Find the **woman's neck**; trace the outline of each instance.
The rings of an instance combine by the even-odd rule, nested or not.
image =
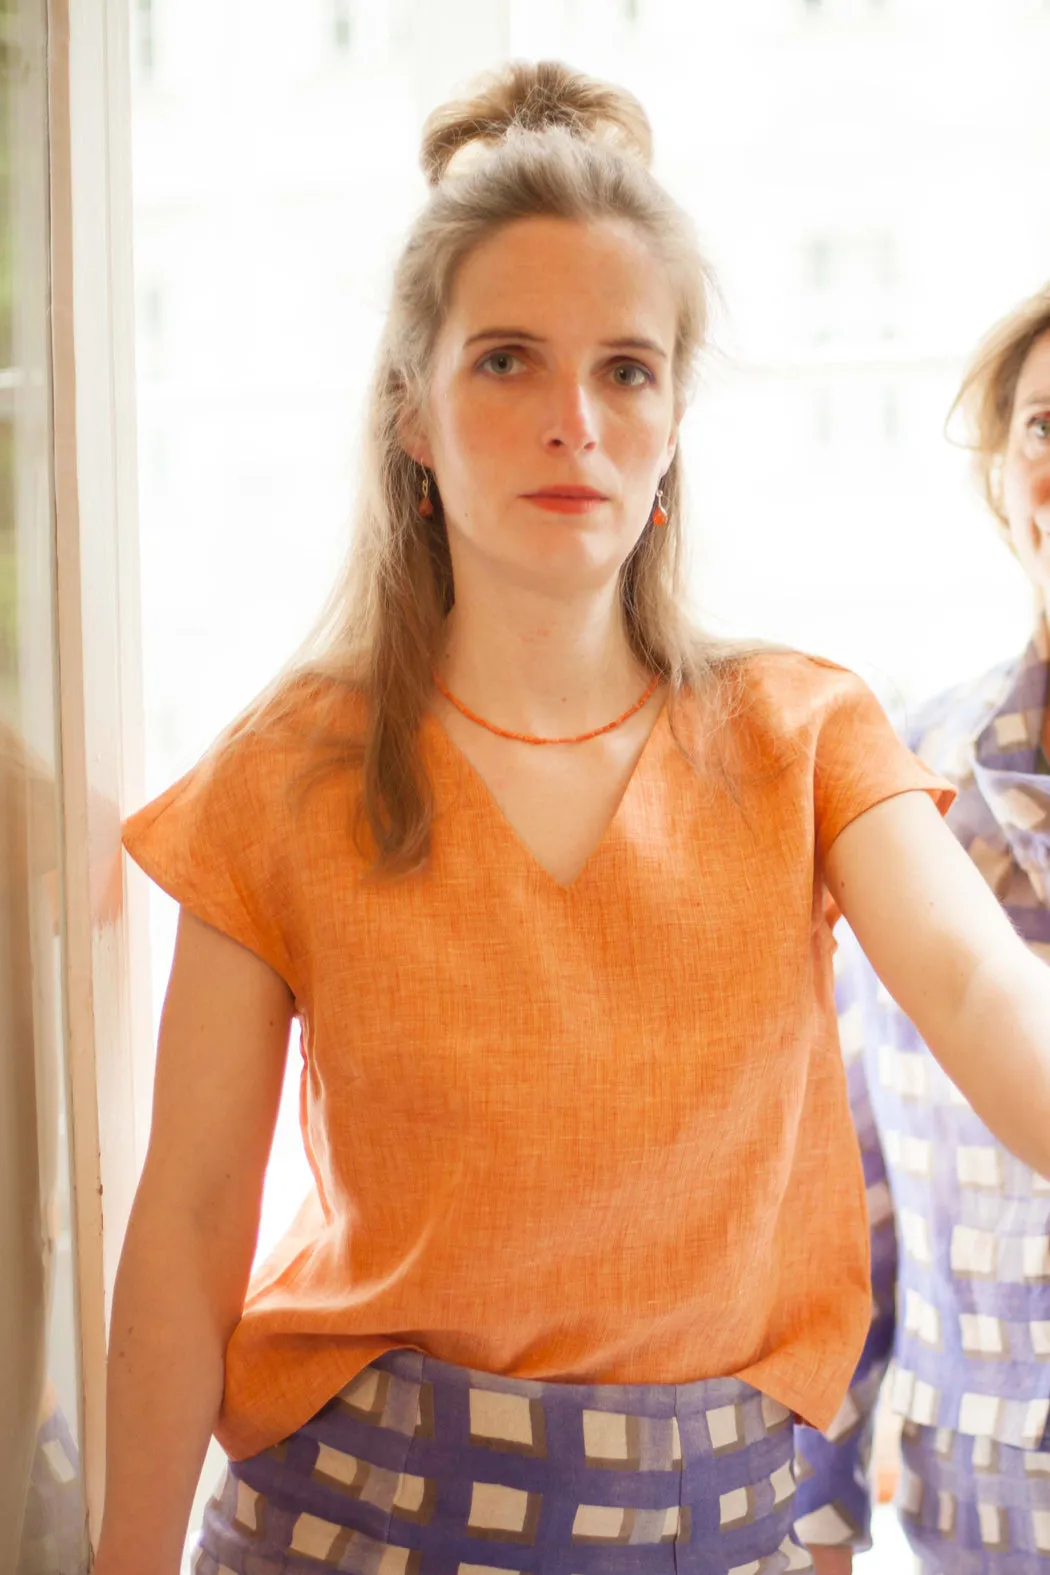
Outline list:
[[[526,592],[492,601],[469,597],[450,614],[439,668],[447,688],[476,712],[498,725],[542,736],[578,732],[602,725],[635,701],[649,678],[629,647],[615,586],[611,594],[583,602],[555,602]]]

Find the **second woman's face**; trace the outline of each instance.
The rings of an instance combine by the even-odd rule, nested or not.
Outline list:
[[[677,428],[672,372],[677,316],[673,290],[664,268],[640,236],[625,224],[537,218],[514,222],[471,252],[458,273],[448,315],[439,339],[417,457],[436,473],[455,563],[467,554],[514,582],[550,594],[568,596],[610,582],[635,545],[649,517],[657,487],[673,456]]]
[[[1050,333],[1046,333],[1034,344],[1027,357],[1018,380],[1008,441],[1003,463],[1002,496],[1013,546],[1028,576],[1050,604]]]

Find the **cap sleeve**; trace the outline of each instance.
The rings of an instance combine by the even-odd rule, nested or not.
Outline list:
[[[223,735],[191,771],[124,822],[121,835],[126,850],[147,875],[186,910],[236,940],[264,960],[300,995],[289,851],[291,773],[288,750],[267,733],[246,729]]]
[[[827,687],[819,717],[814,753],[814,798],[817,852],[822,861],[837,837],[850,823],[874,805],[902,793],[915,790],[927,792],[944,815],[956,796],[954,788],[920,761],[899,739],[878,699],[861,679],[847,670],[826,663]]]

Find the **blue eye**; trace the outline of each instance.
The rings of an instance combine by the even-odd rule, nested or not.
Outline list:
[[[613,373],[614,381],[618,382],[620,386],[632,388],[643,386],[654,381],[652,374],[641,364],[633,362],[619,363],[614,369]]]
[[[520,357],[510,350],[498,350],[488,354],[479,364],[479,368],[486,368],[499,378],[505,378],[523,364]]]

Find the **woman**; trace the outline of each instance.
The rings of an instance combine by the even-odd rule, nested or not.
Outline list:
[[[946,787],[899,745],[870,695],[850,673],[791,653],[732,653],[690,631],[677,592],[682,505],[677,432],[704,326],[705,274],[685,218],[648,173],[649,125],[632,97],[553,65],[513,68],[430,119],[422,153],[433,191],[401,258],[375,385],[355,563],[312,663],[300,665],[199,767],[129,822],[126,846],[183,907],[162,1027],[153,1133],[114,1297],[108,1487],[100,1575],[174,1575],[198,1465],[213,1427],[233,1462],[203,1529],[200,1575],[329,1566],[360,1571],[808,1570],[792,1532],[792,1411],[827,1426],[848,1384],[869,1318],[864,1198],[834,1028],[829,905],[844,907],[886,979],[1003,1140],[1050,1169],[1050,988],[938,818]],[[303,1022],[303,1130],[317,1185],[289,1236],[245,1290],[292,1012]],[[1006,1013],[1007,1049],[993,1070],[982,1063],[983,1026]]]
[[[889,1402],[905,1422],[899,1511],[907,1534],[929,1575],[1043,1575],[1050,1561],[1050,1190],[1040,1176],[1013,1159],[936,1068],[919,1029],[885,996],[856,944],[845,938],[838,988],[855,1119],[863,1151],[871,1206],[875,1317],[849,1399],[828,1440],[801,1429],[800,1529],[809,1542],[840,1545],[819,1555],[830,1574],[851,1569],[851,1547],[867,1546],[870,1509],[861,1466],[869,1448],[871,1418],[890,1354],[897,1364]],[[931,701],[909,730],[909,743],[959,790],[947,822],[1036,958],[1050,959],[1050,797],[1047,596],[1050,586],[1050,288],[1032,297],[995,329],[976,354],[957,401],[969,416],[982,488],[1000,527],[1036,591],[1037,623],[1024,655]],[[999,1055],[1003,1032],[994,1028],[987,1043],[991,1057]]]

